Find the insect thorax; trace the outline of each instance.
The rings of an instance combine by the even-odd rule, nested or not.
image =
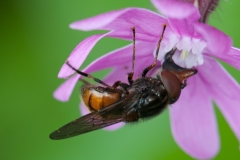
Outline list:
[[[169,98],[168,94],[161,81],[155,78],[149,77],[145,77],[143,78],[137,79],[133,84],[131,88],[130,90],[129,88],[130,94],[139,94],[139,96],[138,103],[135,105],[134,110],[132,107],[126,115],[130,115],[126,119],[127,122],[136,121],[140,118],[146,118],[154,116],[159,114],[162,110],[166,108],[166,107],[169,103]],[[135,117],[134,116],[135,119],[131,118],[133,114]],[[136,119],[136,117],[136,114],[138,115]]]

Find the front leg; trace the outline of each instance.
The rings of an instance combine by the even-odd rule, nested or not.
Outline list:
[[[125,90],[126,94],[129,94],[128,90],[129,86],[128,84],[124,83],[123,83],[120,81],[116,81],[113,85],[113,86],[111,87],[116,88],[119,86],[123,88]]]
[[[185,88],[187,85],[187,80],[184,80],[182,84],[181,82],[181,89]]]

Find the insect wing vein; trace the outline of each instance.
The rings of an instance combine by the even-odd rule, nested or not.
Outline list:
[[[127,96],[120,99],[120,100],[115,103],[110,105],[102,110],[91,113],[77,119],[67,124],[50,134],[50,139],[56,139],[54,140],[67,138],[75,136],[95,130],[109,126],[123,121],[124,119],[123,115],[124,111],[125,111],[134,106],[137,102],[137,95],[132,94]]]

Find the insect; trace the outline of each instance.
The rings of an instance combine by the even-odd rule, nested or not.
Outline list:
[[[128,84],[117,81],[111,86],[96,78],[86,73],[80,71],[75,68],[68,62],[65,63],[77,73],[94,80],[104,86],[94,86],[87,83],[87,84],[82,87],[82,99],[91,112],[90,113],[71,122],[58,129],[50,134],[50,138],[55,140],[68,138],[109,126],[121,122],[129,123],[130,122],[136,122],[141,119],[152,117],[157,115],[169,105],[175,103],[178,99],[181,93],[181,89],[187,86],[187,79],[197,73],[197,70],[193,68],[191,69],[183,68],[174,63],[172,57],[176,49],[173,49],[167,53],[164,58],[164,61],[156,78],[146,76],[147,73],[156,66],[157,59],[162,39],[167,25],[164,23],[162,33],[158,42],[154,62],[143,70],[142,77],[135,80],[133,80],[135,59],[135,28],[132,26],[133,38],[133,47],[132,70],[128,75]]]

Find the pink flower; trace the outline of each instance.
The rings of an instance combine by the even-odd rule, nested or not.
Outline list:
[[[178,52],[174,54],[174,61],[178,64],[187,68],[196,67],[199,73],[188,80],[188,86],[182,90],[181,98],[170,108],[171,125],[173,134],[175,139],[182,149],[194,158],[205,159],[211,158],[215,156],[219,150],[219,137],[217,125],[213,107],[213,101],[217,104],[222,113],[225,117],[236,136],[240,141],[240,97],[240,86],[225,70],[214,58],[222,60],[240,70],[240,50],[236,48],[232,47],[231,39],[221,31],[204,23],[200,23],[201,15],[196,7],[190,3],[170,0],[152,0],[152,2],[157,9],[167,17],[165,17],[146,9],[136,8],[128,8],[106,13],[90,18],[72,23],[71,28],[85,31],[94,30],[106,30],[110,32],[103,34],[94,35],[83,40],[72,52],[68,58],[68,62],[76,68],[79,68],[91,50],[97,42],[105,36],[118,38],[132,40],[132,33],[131,28],[133,25],[136,29],[136,54],[135,73],[141,74],[142,70],[147,66],[153,62],[153,55],[158,40],[162,31],[162,25],[167,23],[167,28],[161,46],[158,60],[162,61],[165,54],[176,46]],[[127,73],[130,72],[132,57],[132,44],[111,52],[97,59],[81,71],[89,73],[108,68],[112,69],[111,73],[102,80],[111,86],[115,81],[120,80],[127,83]],[[82,77],[77,74],[73,75],[74,71],[64,64],[58,75],[59,78],[68,78],[54,93],[55,98],[61,101],[68,101],[76,82]],[[81,104],[82,113],[86,114],[88,112],[83,104]],[[114,128],[110,127],[109,129],[115,129],[124,124],[122,123],[114,126]],[[154,76],[156,70],[148,75],[149,76]]]

